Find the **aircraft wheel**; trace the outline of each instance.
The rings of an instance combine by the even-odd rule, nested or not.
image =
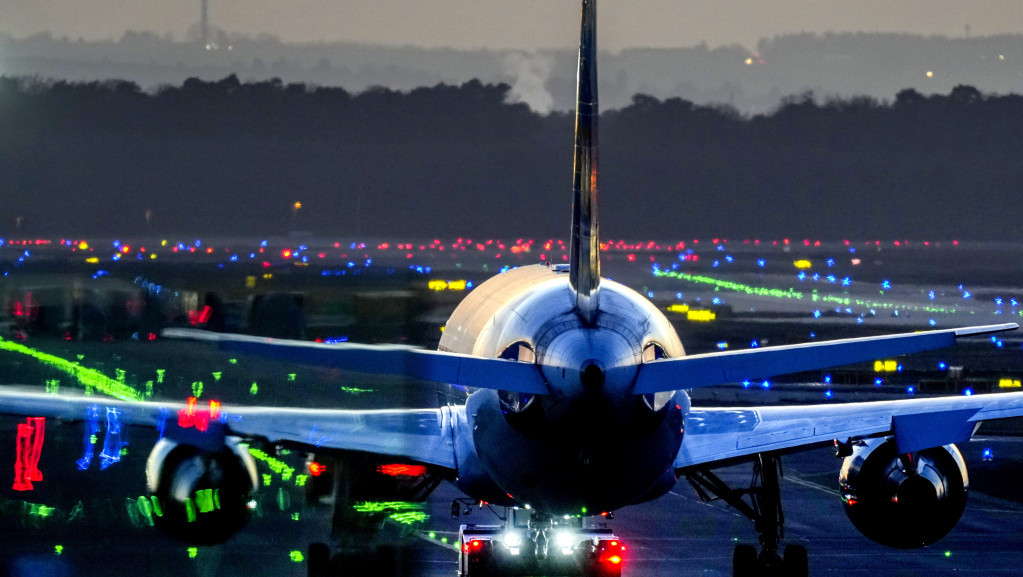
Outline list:
[[[734,550],[733,555],[733,577],[755,577],[757,572],[758,564],[758,557],[756,548],[750,545],[737,545]]]
[[[784,563],[787,577],[808,577],[808,556],[806,548],[800,545],[787,545],[784,551]]]

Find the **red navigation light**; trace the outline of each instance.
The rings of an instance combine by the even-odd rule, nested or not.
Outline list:
[[[613,564],[620,564],[622,560],[621,557],[616,555],[617,556],[612,556],[607,559],[607,561]]]
[[[614,546],[618,546],[618,542],[616,541],[611,541],[611,545]]]
[[[470,544],[472,548],[477,549],[481,548],[482,545],[481,541],[477,540],[472,540]]]
[[[397,477],[398,476],[407,476],[418,477],[424,475],[427,470],[425,466],[420,465],[398,464],[392,464],[378,465],[377,472],[385,475]]]
[[[313,477],[318,477],[326,471],[327,467],[324,465],[314,461],[308,464],[308,469],[310,473]]]

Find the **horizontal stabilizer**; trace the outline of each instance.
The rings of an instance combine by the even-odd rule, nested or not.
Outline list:
[[[875,360],[912,353],[953,346],[957,337],[974,336],[1017,329],[1018,324],[1003,324],[873,337],[868,337],[695,355],[680,358],[658,360],[641,365],[634,389],[635,395],[763,379],[775,376]]]
[[[164,329],[164,337],[217,342],[222,349],[305,364],[319,365],[365,373],[395,375],[460,386],[502,390],[530,394],[547,394],[548,390],[537,365],[510,360],[479,357],[398,345],[329,344],[221,333],[188,329]]]

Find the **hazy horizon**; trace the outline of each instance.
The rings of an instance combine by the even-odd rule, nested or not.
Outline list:
[[[626,3],[605,2],[600,4],[601,48],[609,50],[644,47],[682,47],[705,43],[711,47],[739,44],[752,49],[760,39],[791,33],[889,32],[956,37],[1018,33],[1023,31],[1023,12],[1014,0],[984,0],[968,3],[958,0],[866,0],[843,2],[812,0],[777,0],[769,6],[754,0],[693,0],[685,3],[662,0],[636,0]],[[397,46],[448,47],[459,49],[529,50],[570,47],[577,34],[578,0],[499,2],[495,0],[435,0],[417,3],[397,0],[377,0],[371,3],[351,0],[209,0],[209,26],[245,35],[272,34],[287,42],[323,42],[344,41]],[[128,30],[169,34],[180,40],[196,33],[200,1],[170,3],[158,0],[137,0],[128,5],[118,0],[0,0],[3,17],[0,30],[19,39],[48,31],[56,37],[91,40],[118,39]]]

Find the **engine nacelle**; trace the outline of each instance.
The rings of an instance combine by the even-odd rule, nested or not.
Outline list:
[[[966,467],[961,454],[955,445],[947,445],[905,455],[898,454],[893,440],[871,439],[854,445],[852,455],[845,458],[839,477],[845,512],[858,530],[873,541],[895,548],[917,548],[931,544],[946,535],[959,520],[965,508],[969,483]]]
[[[154,523],[172,537],[191,544],[206,545],[220,543],[228,539],[244,526],[249,517],[258,482],[255,461],[245,448],[239,445],[239,439],[227,436],[218,450],[213,451],[163,438],[154,447],[148,459],[146,468],[148,491],[154,498]]]

